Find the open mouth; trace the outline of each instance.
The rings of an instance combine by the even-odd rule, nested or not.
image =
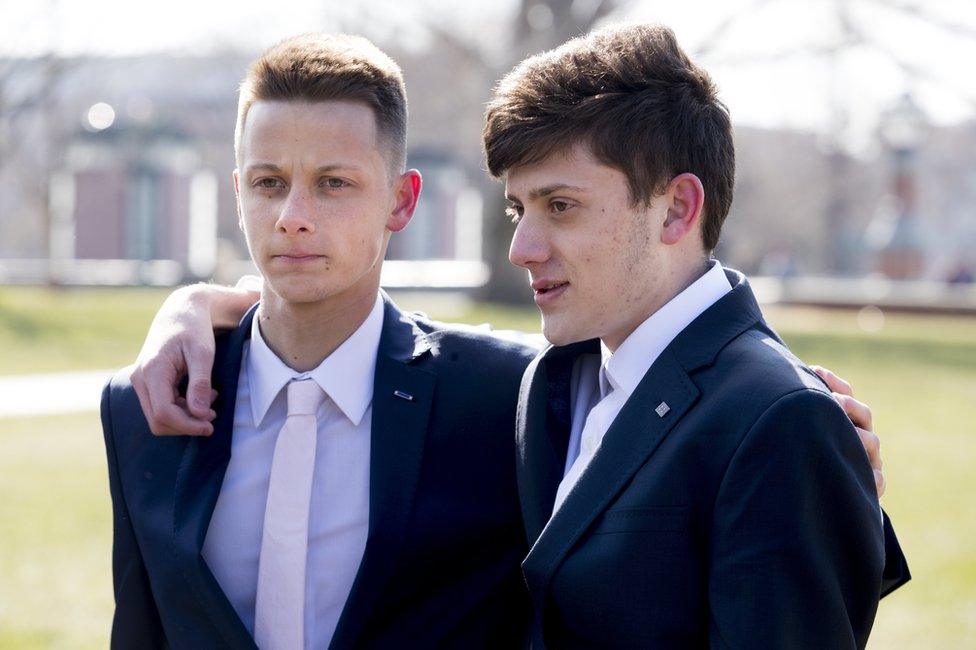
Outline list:
[[[543,307],[550,304],[556,300],[566,291],[569,286],[569,282],[535,282],[531,285],[534,291],[534,300],[539,307]]]
[[[565,287],[570,283],[567,282],[560,282],[556,283],[551,283],[545,286],[539,287],[534,287],[534,290],[537,295],[544,295],[560,290]]]

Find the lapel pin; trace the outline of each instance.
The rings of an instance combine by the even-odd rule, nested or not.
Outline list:
[[[395,390],[393,393],[394,396],[405,400],[410,402],[414,401],[414,397],[409,394],[399,390]]]
[[[665,402],[661,402],[656,408],[655,411],[658,415],[658,416],[662,418],[670,411],[670,407]]]

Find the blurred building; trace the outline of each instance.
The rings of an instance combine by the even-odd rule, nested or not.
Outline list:
[[[0,60],[0,258],[0,282],[131,283],[171,284],[194,279],[230,279],[247,268],[247,251],[239,229],[231,181],[237,84],[253,53],[214,56]],[[737,128],[738,172],[736,197],[718,253],[725,263],[747,271],[794,275],[863,276],[881,269],[878,246],[870,246],[880,210],[893,188],[890,162],[881,148],[862,159],[826,149],[815,133]],[[417,52],[388,48],[404,69],[410,99],[409,164],[422,170],[425,180],[423,198],[412,225],[392,239],[389,284],[425,284],[449,278],[456,287],[473,287],[485,282],[487,263],[504,266],[505,251],[483,235],[494,228],[505,240],[509,227],[501,213],[500,187],[483,173],[480,146],[483,107],[495,75],[462,47]],[[913,276],[930,279],[966,279],[976,264],[976,122],[928,130],[913,152],[915,230],[898,236],[919,253]]]
[[[0,282],[46,282],[92,284],[172,284],[194,279],[227,278],[248,270],[246,245],[239,229],[231,180],[237,85],[253,55],[235,54],[221,57],[194,58],[62,59],[55,64],[41,60],[0,60],[0,180],[9,191],[0,194]],[[488,90],[473,85],[459,94],[472,104],[462,107],[438,89],[439,82],[454,86],[479,74],[465,75],[465,65],[436,58],[442,70],[426,61],[400,57],[411,91],[410,165],[422,169],[425,181],[421,206],[408,229],[393,239],[389,255],[392,271],[408,269],[410,262],[438,261],[383,278],[387,285],[437,282],[429,274],[450,275],[454,287],[478,286],[486,280],[482,241],[484,180],[477,137],[480,126],[479,98]],[[460,138],[471,146],[456,146]]]

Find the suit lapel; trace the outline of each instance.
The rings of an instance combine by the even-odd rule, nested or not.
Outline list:
[[[368,539],[359,571],[333,637],[332,647],[351,647],[357,642],[376,601],[393,572],[406,530],[420,473],[423,450],[437,375],[411,364],[429,351],[430,343],[425,334],[384,295],[385,303],[384,321],[375,373],[372,408],[370,475],[370,506]]]
[[[523,564],[527,581],[534,599],[541,598],[555,568],[583,533],[649,458],[698,397],[699,392],[670,352],[665,351],[645,376],[610,427],[597,454],[554,516],[548,522]],[[668,404],[669,410],[661,417],[655,409],[661,403]]]
[[[527,538],[530,544],[537,539],[550,517],[558,486],[563,476],[571,426],[571,381],[574,364],[580,355],[586,353],[599,353],[599,341],[593,340],[557,348],[549,348],[537,357],[527,369],[520,391],[517,416],[518,488]]]
[[[652,455],[669,433],[681,420],[698,398],[700,392],[689,376],[694,370],[712,364],[718,353],[728,342],[748,329],[755,327],[776,336],[762,321],[762,316],[748,283],[742,274],[726,269],[732,290],[703,313],[675,338],[649,369],[608,430],[597,453],[554,517],[548,520],[535,542],[522,565],[537,613],[544,611],[545,592],[555,570],[583,534]],[[539,444],[531,439],[540,437],[542,404],[533,398],[531,384],[525,402],[527,413],[520,417],[518,430],[520,448],[531,449]],[[520,458],[520,487],[535,471],[549,471],[531,454]],[[548,514],[534,514],[535,526],[540,517]],[[527,490],[528,496],[538,495],[539,491]],[[668,408],[659,412],[658,408],[663,402]]]
[[[214,423],[214,433],[209,437],[194,437],[188,441],[176,476],[173,521],[173,550],[180,573],[187,584],[189,592],[207,614],[221,638],[232,647],[255,647],[252,639],[200,554],[230,456],[237,387],[244,343],[249,339],[255,306],[245,316],[238,327],[227,336],[218,340],[212,382],[219,395],[214,405],[217,417]]]

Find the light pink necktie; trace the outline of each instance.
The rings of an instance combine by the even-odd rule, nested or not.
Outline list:
[[[304,650],[305,575],[307,551],[309,507],[316,449],[317,427],[316,411],[326,395],[314,380],[293,381],[287,385],[287,418],[279,433],[274,452],[265,513],[257,583],[255,622],[255,640],[260,650]]]

